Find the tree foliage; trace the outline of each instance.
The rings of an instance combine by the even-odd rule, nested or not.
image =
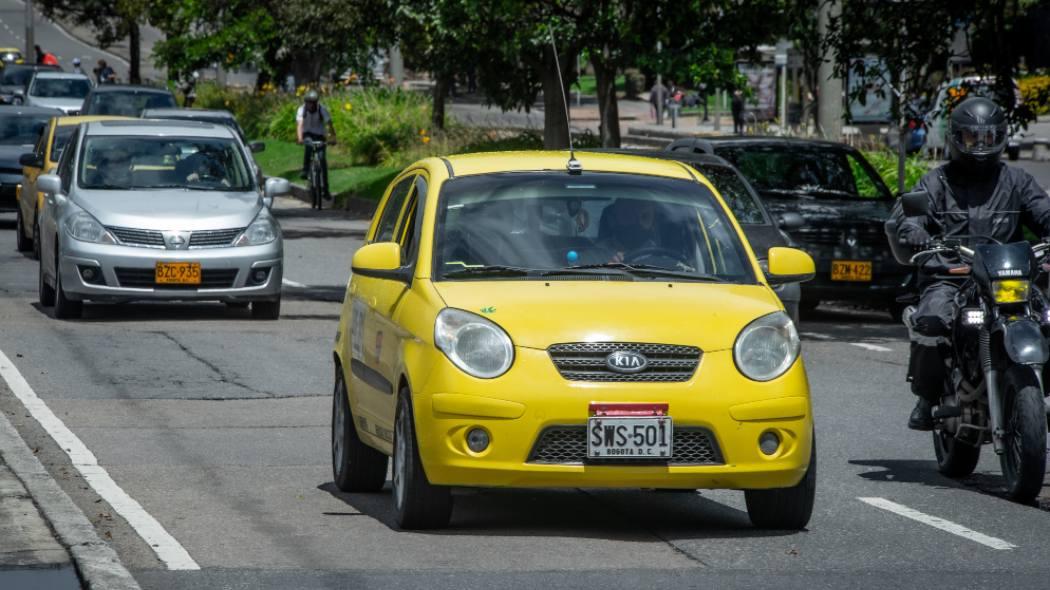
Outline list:
[[[138,82],[140,78],[139,35],[140,27],[145,21],[151,4],[151,0],[37,0],[37,5],[48,18],[58,17],[70,20],[81,26],[87,26],[94,30],[99,47],[106,48],[128,38],[131,55],[129,77],[132,82]]]

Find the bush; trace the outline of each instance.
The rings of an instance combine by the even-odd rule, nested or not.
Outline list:
[[[1050,76],[1044,75],[1040,76],[1031,76],[1020,79],[1018,83],[1023,100],[1028,107],[1037,115],[1046,114],[1050,111]]]
[[[898,156],[896,152],[886,150],[864,151],[864,156],[872,165],[892,192],[897,192],[898,170]],[[906,190],[910,190],[932,167],[934,162],[916,155],[908,157],[905,162],[905,184]]]

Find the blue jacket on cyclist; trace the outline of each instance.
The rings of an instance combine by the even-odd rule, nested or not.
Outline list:
[[[297,128],[297,141],[301,144],[307,139],[318,141],[326,141],[326,129],[331,136],[331,142],[335,142],[336,136],[331,116],[327,109],[319,103],[319,96],[316,90],[309,90],[304,97],[304,104],[298,108],[296,116]],[[309,164],[312,156],[313,148],[308,145],[305,149],[301,177],[306,179],[308,172]],[[322,161],[325,187],[328,187],[328,173],[326,157]]]

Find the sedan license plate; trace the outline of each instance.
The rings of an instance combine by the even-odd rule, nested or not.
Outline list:
[[[831,280],[836,281],[851,281],[870,282],[872,279],[872,263],[868,261],[833,260],[831,266]]]
[[[155,282],[158,284],[170,284],[199,285],[201,282],[201,265],[197,262],[157,262],[155,269]]]
[[[671,417],[666,415],[649,417],[592,417],[588,418],[587,441],[589,459],[623,459],[646,460],[671,459],[672,454],[673,425]]]

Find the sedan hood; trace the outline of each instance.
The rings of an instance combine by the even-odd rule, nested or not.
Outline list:
[[[80,111],[83,105],[84,100],[76,98],[51,98],[29,97],[28,102],[33,106],[45,108],[52,108],[61,110],[67,113],[71,111]]]
[[[158,230],[197,230],[243,228],[250,224],[262,208],[262,201],[256,192],[228,192],[169,189],[148,191],[115,191],[87,190],[76,193],[75,202],[106,226]]]
[[[780,309],[775,295],[766,286],[699,283],[588,281],[487,281],[434,282],[436,289],[448,306],[481,314],[503,327],[517,346],[546,350],[551,344],[596,341],[661,343],[697,346],[707,352],[732,348],[738,333],[752,320]]]

